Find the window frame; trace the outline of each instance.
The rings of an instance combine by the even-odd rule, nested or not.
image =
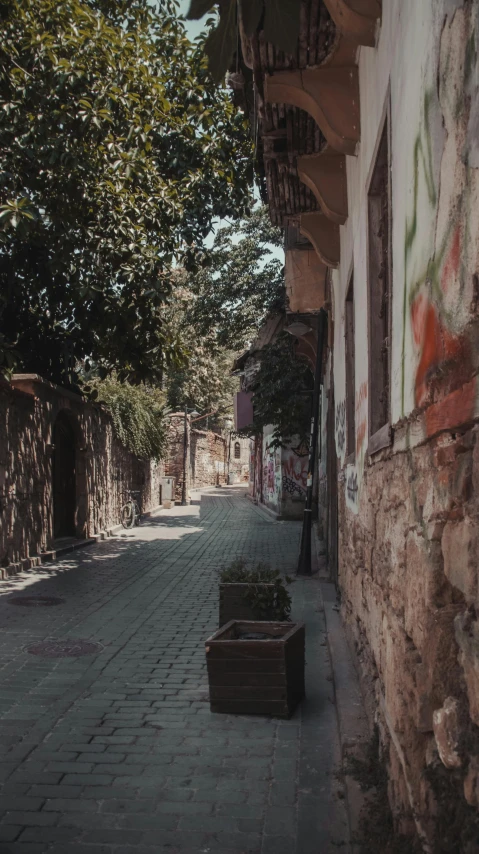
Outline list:
[[[355,308],[355,283],[354,268],[350,269],[348,280],[348,284],[345,297],[344,308],[345,361],[345,397],[346,419],[346,464],[354,464],[356,459],[356,337]],[[348,319],[348,310],[351,314]]]
[[[369,457],[390,446],[393,440],[393,433],[391,425],[392,353],[392,316],[393,284],[392,273],[393,269],[392,230],[393,223],[392,212],[392,168],[391,101],[389,86],[382,117],[379,124],[376,142],[372,156],[370,170],[367,183],[367,316],[368,352],[368,447],[367,452]],[[388,178],[388,260],[387,266],[388,278],[388,307],[387,332],[389,357],[388,358],[388,386],[387,419],[384,425],[372,432],[373,416],[372,351],[372,324],[371,301],[372,297],[371,278],[370,221],[370,210],[369,199],[372,194],[371,189],[376,170],[381,144],[386,130]]]

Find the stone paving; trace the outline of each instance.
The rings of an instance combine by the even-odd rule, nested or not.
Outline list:
[[[265,561],[294,574],[300,534],[300,524],[270,521],[247,500],[241,487],[206,492],[190,507],[162,511],[142,527],[69,556],[53,564],[0,583],[0,733],[1,737],[0,854],[195,854],[213,852],[229,854],[321,854],[350,851],[346,793],[337,772],[340,754],[333,685],[317,579],[295,580],[293,618],[307,622],[307,698],[290,721],[217,715],[209,712],[204,642],[217,628],[217,570],[236,557]],[[82,639],[102,644],[98,653],[75,658],[47,658],[29,653],[26,648],[46,639]],[[10,603],[16,596],[58,596],[64,603],[54,606],[21,607]]]

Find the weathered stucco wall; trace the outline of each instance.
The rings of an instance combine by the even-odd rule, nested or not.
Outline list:
[[[341,264],[333,274],[335,435],[339,466],[339,576],[344,612],[360,658],[372,717],[378,722],[389,761],[391,800],[405,830],[414,828],[430,851],[477,851],[477,827],[472,827],[479,805],[479,468],[477,376],[479,361],[479,4],[466,0],[385,0],[378,46],[360,51],[361,142],[357,158],[347,157],[349,217],[341,232]],[[392,182],[391,446],[369,456],[368,245],[368,187],[389,98]],[[345,295],[353,271],[355,296],[355,462],[346,464]]]
[[[264,428],[263,437],[251,442],[250,459],[250,478],[249,493],[254,500],[265,505],[269,509],[285,519],[298,519],[302,518],[306,493],[308,454],[307,448],[294,441],[287,447],[274,447],[272,443],[274,430],[273,426]]]
[[[120,513],[127,489],[141,490],[143,511],[159,506],[163,465],[137,459],[123,447],[114,435],[111,419],[106,410],[58,387],[34,377],[18,377],[12,386],[6,383],[0,384],[0,565],[9,573],[16,564],[30,565],[31,558],[53,548],[53,496],[52,492],[53,430],[58,413],[67,413],[75,435],[75,532],[78,537],[88,538],[120,523]]]

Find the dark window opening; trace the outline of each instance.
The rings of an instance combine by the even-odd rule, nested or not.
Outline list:
[[[355,454],[355,343],[354,299],[354,276],[352,275],[349,285],[345,305],[345,345],[346,367],[346,421],[347,439],[346,452],[348,457]]]
[[[390,181],[388,131],[387,121],[382,136],[371,181],[368,198],[369,242],[369,304],[370,412],[370,436],[374,434],[390,421],[390,320],[391,303],[390,264],[391,251],[390,246]]]
[[[239,459],[241,456],[241,449],[240,442],[235,442],[234,449],[234,455],[235,459]]]

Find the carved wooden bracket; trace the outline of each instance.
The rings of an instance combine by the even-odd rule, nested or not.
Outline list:
[[[375,46],[377,23],[381,16],[381,0],[323,0],[338,30],[346,36],[355,40],[359,44],[367,46]]]
[[[323,263],[330,267],[338,267],[340,259],[340,234],[339,225],[333,222],[322,213],[318,212],[307,213],[302,214],[300,218],[300,232],[310,240]]]
[[[329,151],[320,154],[299,157],[297,161],[297,167],[300,180],[310,188],[319,203],[324,214],[331,220],[339,224],[344,224],[348,215],[346,163],[345,155]]]
[[[353,155],[360,137],[359,84],[357,66],[344,67],[322,67],[310,70],[281,71],[265,77],[265,100],[271,103],[288,103],[306,111],[315,119],[329,144],[333,149],[343,153]]]

